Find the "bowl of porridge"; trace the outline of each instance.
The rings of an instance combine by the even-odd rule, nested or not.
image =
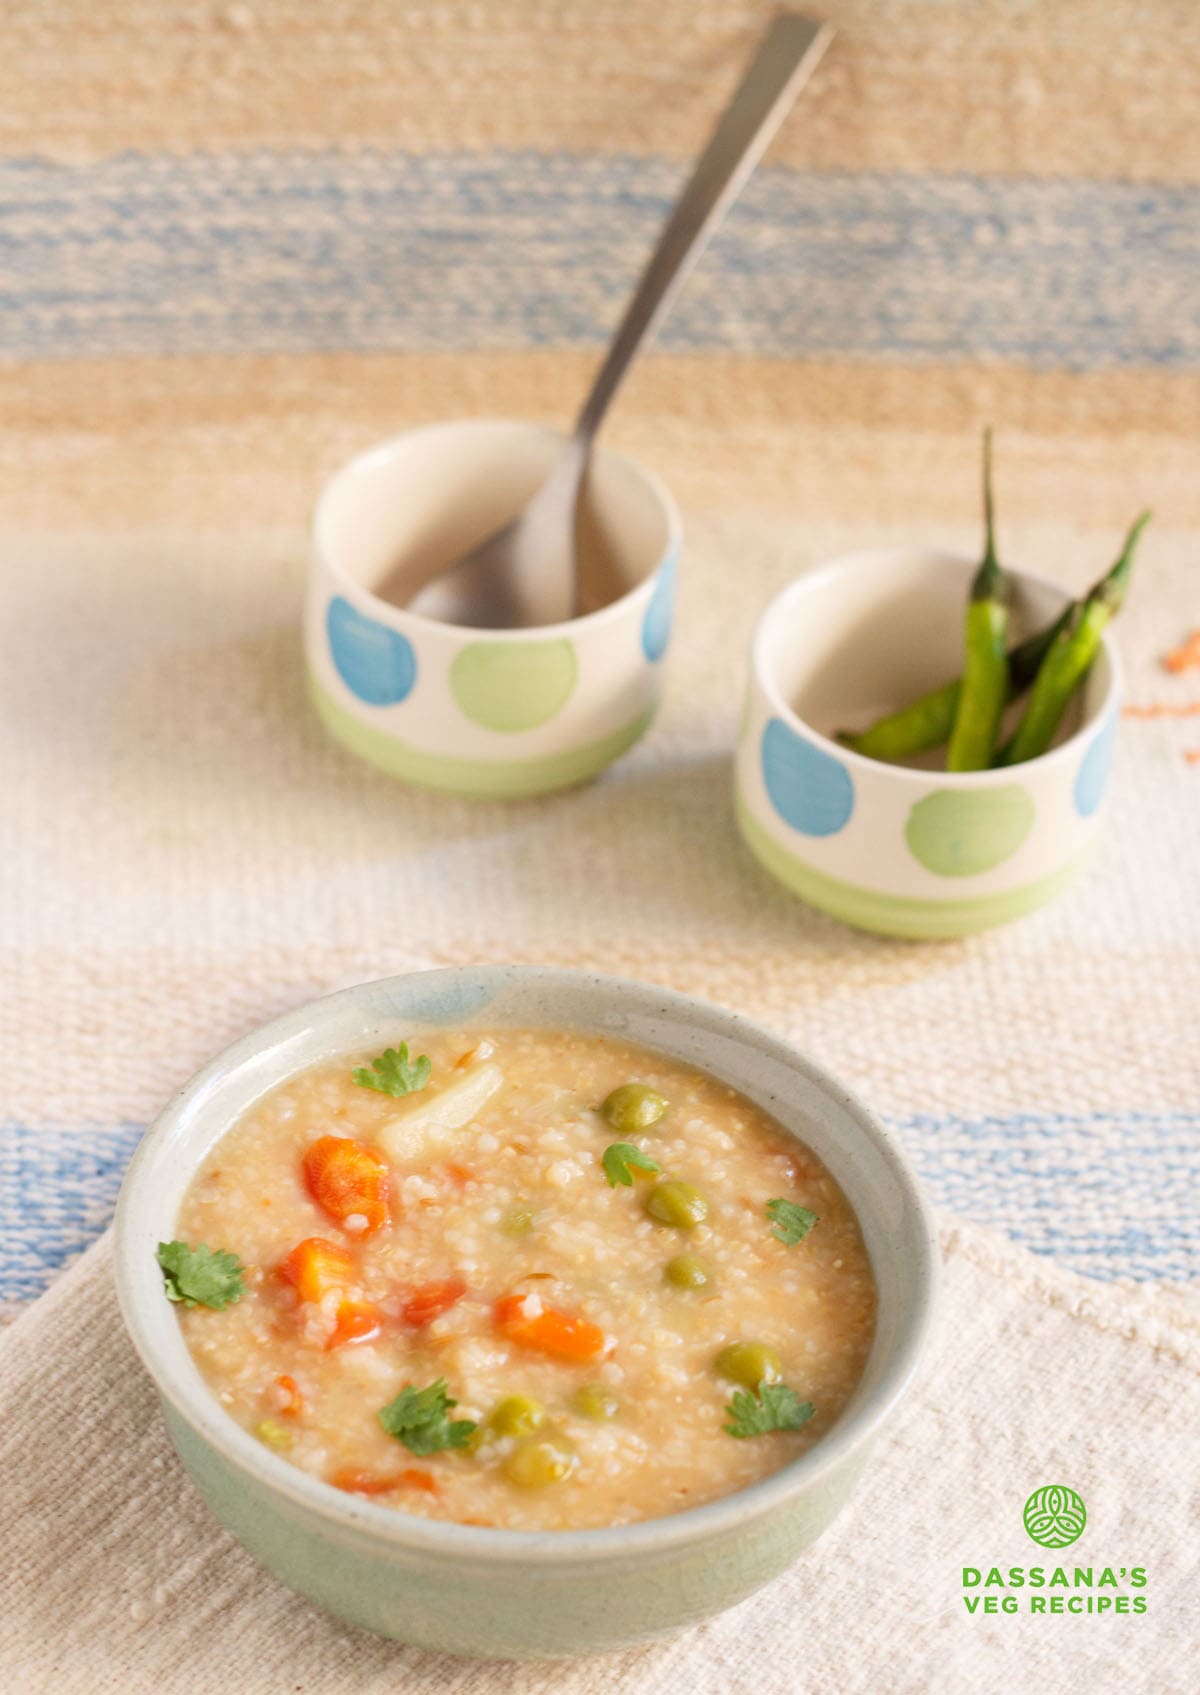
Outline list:
[[[733,1014],[651,986],[579,973],[501,966],[430,972],[356,986],[292,1013],[227,1050],[183,1090],[143,1141],[123,1188],[116,1227],[119,1295],[128,1330],[159,1391],[168,1430],[193,1481],[222,1522],[276,1576],[337,1617],[403,1641],[462,1653],[528,1657],[591,1652],[660,1636],[741,1600],[801,1555],[845,1504],[874,1439],[911,1380],[931,1323],[938,1260],[932,1224],[909,1168],[885,1129],[847,1090],[787,1044]]]

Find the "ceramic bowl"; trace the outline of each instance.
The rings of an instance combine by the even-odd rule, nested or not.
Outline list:
[[[735,805],[743,839],[768,871],[811,905],[859,928],[909,938],[953,937],[1005,922],[1038,908],[1066,888],[1085,862],[1099,823],[1119,715],[1120,667],[1108,636],[1056,743],[1045,755],[1011,768],[956,775],[932,768],[944,753],[927,758],[928,770],[883,763],[853,753],[834,740],[838,728],[859,728],[961,672],[962,617],[975,562],[930,550],[887,549],[841,557],[799,578],[775,598],[761,616],[752,645],[749,688],[735,765]],[[1051,621],[1067,603],[1067,594],[1039,578],[1015,570],[1014,640]]]
[[[654,716],[669,633],[682,526],[674,502],[656,478],[616,453],[597,449],[589,477],[583,558],[607,562],[584,572],[584,602],[607,602],[568,622],[517,632],[464,628],[407,610],[403,602],[434,574],[512,518],[541,484],[564,442],[560,434],[528,423],[476,420],[415,428],[358,456],[327,483],[315,509],[306,620],[306,652],[311,695],[325,726],[349,749],[410,784],[475,796],[521,797],[553,790],[594,777],[638,740]]]
[[[878,1120],[837,1081],[785,1043],[735,1015],[657,988],[605,977],[512,965],[429,972],[352,987],[292,1013],[232,1046],[189,1083],[143,1140],[124,1183],[116,1223],[117,1280],[124,1321],[160,1395],[168,1428],[188,1472],[218,1518],[275,1576],[339,1618],[406,1642],[465,1654],[516,1657],[579,1655],[657,1637],[732,1605],[775,1576],[816,1539],[844,1504],[875,1440],[909,1384],[931,1325],[938,1261],[932,1222],[904,1156]],[[877,1331],[862,1379],[836,1426],[796,1463],[736,1494],[678,1515],[622,1527],[560,1532],[510,1531],[422,1519],[336,1490],[269,1451],[223,1412],[192,1361],[154,1259],[156,1243],[169,1237],[191,1175],[228,1127],[268,1090],[314,1062],[435,1026],[483,1021],[494,1024],[575,1026],[640,1042],[712,1073],[744,1092],[810,1145],[843,1186],[860,1222],[879,1288]]]

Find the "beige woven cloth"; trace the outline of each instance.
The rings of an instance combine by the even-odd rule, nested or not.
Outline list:
[[[699,361],[657,361],[615,436],[665,472],[685,506],[688,542],[666,707],[648,740],[602,784],[528,805],[476,805],[408,792],[350,761],[323,738],[304,705],[296,620],[306,546],[300,520],[319,466],[388,427],[398,387],[412,417],[499,409],[513,365],[465,360],[338,364],[305,414],[288,370],[260,370],[236,415],[153,442],[136,432],[119,451],[101,430],[78,471],[72,437],[49,431],[45,486],[26,491],[31,507],[98,459],[107,492],[87,533],[54,530],[43,506],[5,544],[22,568],[6,607],[6,678],[26,710],[0,732],[5,789],[0,845],[11,900],[4,932],[6,1100],[13,1117],[58,1134],[147,1120],[188,1071],[244,1028],[340,980],[449,961],[510,957],[624,970],[737,1006],[795,1038],[891,1115],[1100,1114],[1062,1129],[1071,1151],[1051,1215],[1078,1217],[1083,1194],[1093,1234],[1139,1228],[1143,1197],[1189,1184],[1187,1169],[1156,1167],[1153,1116],[1193,1112],[1200,1089],[1200,890],[1193,875],[1200,783],[1191,679],[1164,676],[1158,658],[1195,621],[1193,499],[1168,437],[1141,452],[1120,488],[1130,448],[1100,434],[1078,451],[1049,427],[1017,435],[1005,473],[1005,552],[1079,585],[1095,572],[1132,504],[1166,502],[1120,631],[1135,705],[1174,712],[1126,720],[1102,852],[1080,886],[1048,911],[992,936],[922,947],[857,936],[806,910],[763,877],[736,842],[729,810],[729,763],[750,624],[771,591],[825,553],[918,534],[968,550],[977,544],[970,420],[947,408],[937,452],[900,418],[866,433],[845,424],[841,458],[799,402],[813,375],[712,359],[702,373],[708,393],[742,405],[737,433],[693,404]],[[5,1527],[0,1687],[17,1695],[155,1695],[537,1690],[845,1695],[886,1690],[1170,1695],[1194,1688],[1195,1604],[1186,1569],[1197,1548],[1195,1319],[1130,1290],[1084,1283],[967,1231],[950,1237],[946,1342],[851,1508],[822,1546],[770,1591],[679,1643],[569,1670],[462,1667],[348,1634],[263,1578],[210,1521],[165,1448],[148,1389],[121,1338],[99,1249],[0,1339],[0,1509]],[[1032,1562],[1019,1511],[1031,1489],[1061,1480],[1088,1501],[1087,1560],[1148,1569],[1150,1611],[1142,1617],[966,1617],[960,1567]],[[1000,1172],[965,1149],[961,1206],[1024,1228],[1022,1168]],[[580,375],[566,357],[523,366],[527,409],[551,411],[548,389]],[[186,371],[196,417],[215,406],[224,377],[201,364]],[[252,474],[269,525],[250,529],[232,512]],[[163,487],[181,507],[167,524]]]
[[[340,980],[446,961],[511,957],[625,970],[735,1005],[797,1039],[890,1114],[1102,1114],[1063,1131],[1075,1168],[1089,1170],[1093,1230],[1137,1228],[1136,1176],[1151,1189],[1189,1182],[1177,1166],[1155,1178],[1152,1115],[1194,1110],[1200,1071],[1193,1016],[1200,984],[1200,890],[1186,873],[1196,842],[1195,719],[1145,716],[1125,723],[1109,823],[1099,860],[1076,891],[1045,913],[992,936],[924,947],[860,937],[804,909],[760,874],[736,842],[729,813],[729,763],[747,638],[757,606],[797,569],[836,549],[913,535],[895,490],[859,470],[827,497],[859,518],[796,517],[796,491],[767,488],[764,456],[781,479],[799,438],[786,420],[763,421],[752,449],[693,418],[660,431],[635,410],[625,433],[681,490],[689,545],[665,713],[644,745],[601,785],[525,806],[478,806],[407,792],[355,764],[325,741],[304,707],[295,618],[306,542],[295,516],[273,529],[138,527],[130,512],[86,536],[40,532],[11,538],[24,567],[6,648],[9,677],[32,706],[34,731],[4,737],[7,806],[0,829],[14,899],[5,943],[7,1092],[12,1114],[54,1130],[146,1121],[181,1078],[238,1031]],[[261,1575],[208,1517],[171,1456],[111,1303],[105,1247],[95,1250],[0,1339],[0,1509],[5,1527],[0,1688],[21,1695],[418,1691],[851,1695],[856,1691],[1179,1695],[1194,1688],[1196,1500],[1200,1421],[1194,1300],[1081,1281],[972,1230],[950,1232],[943,1346],[844,1518],[794,1572],[732,1614],[673,1644],[568,1669],[463,1666],[366,1639],[326,1620]],[[1030,1490],[1056,1481],[1078,1489],[1091,1515],[1080,1560],[1147,1569],[1149,1613],[1136,1617],[966,1616],[961,1567],[1034,1563],[1020,1508]],[[1142,579],[1121,630],[1136,704],[1191,701],[1190,680],[1164,677],[1157,659],[1189,619],[1195,532],[1166,527],[1148,537]],[[1097,528],[1068,528],[1015,472],[1006,551],[1082,583],[1108,547],[1117,513],[1101,466],[1075,473],[1072,499]],[[1024,1179],[966,1151],[964,1204],[1022,1227]],[[928,472],[930,538],[973,548],[971,443],[963,444],[956,510]],[[493,376],[467,360],[430,384],[428,411],[486,410]],[[300,513],[313,463],[297,454],[271,497]],[[246,447],[235,428],[220,437],[219,467],[236,480]],[[688,362],[658,366],[650,396],[677,393]],[[1021,444],[1032,468],[1057,462],[1059,449],[1044,439]],[[1078,1183],[1060,1186],[1062,1216],[1078,1214]],[[1171,472],[1142,461],[1142,487]]]
[[[883,499],[865,472],[824,493],[828,502],[864,505],[856,519],[814,517],[784,476],[798,436],[786,419],[763,429],[755,452],[714,423],[657,437],[638,420],[626,432],[682,492],[687,526],[676,633],[667,663],[665,708],[648,738],[600,784],[526,804],[480,804],[407,790],[348,758],[322,734],[305,701],[297,619],[307,550],[301,519],[311,487],[292,472],[293,521],[274,530],[127,527],[112,534],[10,534],[6,549],[23,569],[0,615],[7,683],[24,710],[0,725],[5,804],[0,815],[7,921],[0,933],[6,1000],[6,1111],[28,1124],[146,1123],[178,1080],[243,1030],[335,981],[433,964],[504,958],[620,970],[737,1006],[794,1036],[889,1115],[1195,1111],[1200,1094],[1200,879],[1193,873],[1200,830],[1200,703],[1192,676],[1167,677],[1158,660],[1199,618],[1193,528],[1151,528],[1119,635],[1138,714],[1122,724],[1109,814],[1096,864],[1063,900],[1019,925],[961,941],[913,946],[854,933],[805,908],[758,871],[732,829],[730,760],[752,626],[763,603],[798,571],[837,551],[922,537],[969,552],[978,545],[972,441],[953,450],[960,517],[876,515]],[[1005,552],[1079,586],[1099,570],[1133,501],[1104,494],[1110,462],[1068,484],[1074,508],[1099,514],[1091,531],[1049,517],[1053,490],[1022,513],[1022,453],[1014,455]],[[471,361],[434,398],[447,414],[470,407]],[[235,472],[247,449],[232,432],[222,438],[222,460]],[[1034,469],[1057,460],[1053,440],[1025,447]],[[668,361],[660,385],[670,400],[684,376]],[[78,1055],[77,1067],[46,1066],[55,1051]],[[773,498],[764,485],[763,456],[779,476]],[[716,369],[709,380],[730,393],[733,376]]]
[[[390,1644],[327,1620],[265,1575],[211,1519],[173,1457],[148,1385],[118,1325],[106,1238],[0,1340],[0,1474],[5,1479],[5,1604],[0,1614],[0,1660],[11,1695],[209,1695],[365,1695],[436,1690],[445,1695],[851,1695],[1012,1695],[1013,1690],[1071,1695],[1193,1695],[1200,1628],[1195,1499],[1200,1463],[1200,1324],[1194,1307],[1165,1294],[1106,1288],[1058,1271],[974,1228],[946,1227],[946,1305],[940,1342],[842,1518],[788,1574],[731,1612],[666,1644],[581,1662],[519,1666],[457,1660]],[[1015,1595],[1025,1610],[1032,1589],[963,1590],[962,1567],[1021,1566],[1092,1566],[1093,1589],[1043,1589],[1043,1595],[1144,1597],[1144,1615],[967,1614],[963,1594]],[[1034,1487],[1068,1478],[1087,1503],[1088,1523],[1080,1542],[1056,1556],[1036,1548],[1022,1528],[1022,1503]],[[1098,1588],[1102,1567],[1144,1567],[1145,1587]]]
[[[1159,661],[1200,619],[1200,398],[1181,263],[1193,205],[1166,192],[1195,182],[1195,6],[1098,0],[821,0],[840,42],[770,157],[784,168],[892,178],[943,261],[995,236],[972,184],[1011,180],[1031,299],[1055,306],[1061,340],[1031,363],[1004,354],[1004,302],[989,294],[963,353],[846,337],[797,360],[707,271],[710,334],[642,362],[605,434],[664,475],[684,510],[687,546],[665,708],[650,737],[601,784],[523,806],[477,805],[408,792],[355,764],[324,739],[305,707],[297,628],[308,508],[321,479],[349,454],[410,423],[474,414],[563,419],[587,385],[597,335],[563,350],[486,339],[449,271],[425,277],[415,340],[384,316],[377,342],[238,340],[187,257],[245,221],[237,159],[266,158],[254,182],[306,182],[322,156],[431,157],[469,183],[472,153],[593,161],[573,223],[536,252],[571,260],[613,155],[679,163],[693,154],[775,0],[439,0],[310,6],[306,0],[21,0],[9,9],[0,83],[7,160],[0,405],[0,968],[1,1154],[22,1149],[0,1229],[24,1297],[107,1216],[111,1192],[76,1181],[71,1157],[134,1134],[187,1074],[236,1034],[338,981],[433,964],[504,958],[618,970],[705,995],[766,1021],[837,1071],[900,1126],[939,1197],[1103,1278],[1133,1259],[1143,1279],[1182,1277],[1194,1262],[1195,1116],[1200,1094],[1200,686]],[[342,1630],[270,1582],[214,1527],[165,1445],[148,1386],[122,1338],[101,1243],[0,1337],[0,1693],[11,1695],[371,1695],[371,1691],[652,1695],[1191,1695],[1197,1684],[1198,1311],[1193,1293],[1081,1280],[972,1227],[947,1225],[947,1316],[940,1348],[844,1517],[790,1575],[731,1614],[668,1645],[567,1668],[454,1664]],[[1131,687],[1098,862],[1061,903],[1000,934],[919,947],[854,934],[801,907],[753,866],[731,828],[728,770],[752,621],[775,588],[831,552],[915,540],[975,551],[978,427],[997,424],[1002,554],[1078,588],[1094,576],[1137,509],[1156,509],[1120,634]],[[1146,1568],[1148,1613],[1122,1616],[967,1615],[961,1567],[1035,1563],[1020,1511],[1030,1490],[1057,1481],[1079,1490],[1090,1512],[1078,1563]],[[602,302],[589,267],[528,280],[608,321],[645,244],[631,227]],[[309,287],[313,249],[261,244],[279,232],[266,213],[242,271]],[[134,167],[105,174],[131,148],[148,157],[147,190],[176,185],[110,248]],[[1087,222],[1043,241],[1074,179],[1099,181]],[[349,318],[362,250],[308,206],[302,223],[343,254]],[[957,292],[956,264],[910,324],[920,334]],[[1106,311],[1142,339],[1095,354]],[[503,254],[511,232],[502,197],[480,228]],[[204,351],[213,309],[230,351]],[[1123,190],[1147,185],[1148,223]]]

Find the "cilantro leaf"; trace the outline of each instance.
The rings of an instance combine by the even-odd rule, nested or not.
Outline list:
[[[400,1441],[414,1454],[422,1456],[445,1450],[465,1447],[477,1426],[470,1420],[450,1420],[446,1414],[458,1403],[448,1395],[446,1379],[441,1378],[422,1389],[407,1384],[393,1400],[379,1411],[378,1419],[385,1432]]]
[[[777,1198],[768,1202],[765,1209],[774,1226],[771,1233],[776,1239],[788,1246],[797,1245],[819,1221],[818,1216],[808,1209],[784,1198]]]
[[[408,1044],[402,1042],[398,1049],[389,1047],[367,1067],[356,1068],[353,1072],[353,1081],[359,1085],[393,1097],[400,1097],[424,1089],[431,1075],[431,1062],[427,1055],[421,1055],[410,1063]]]
[[[748,1438],[780,1430],[800,1429],[816,1413],[812,1402],[801,1402],[796,1392],[785,1384],[762,1383],[757,1392],[742,1390],[735,1393],[725,1410],[728,1421],[723,1427],[729,1435],[739,1438]]]
[[[602,1165],[610,1187],[619,1185],[632,1186],[634,1181],[631,1167],[652,1174],[661,1173],[662,1167],[658,1162],[633,1144],[619,1142],[610,1145],[603,1153]]]
[[[168,1299],[191,1308],[202,1305],[218,1311],[240,1300],[244,1290],[245,1270],[235,1254],[222,1250],[212,1250],[203,1245],[193,1248],[181,1241],[158,1244],[156,1259],[163,1272],[165,1291]]]

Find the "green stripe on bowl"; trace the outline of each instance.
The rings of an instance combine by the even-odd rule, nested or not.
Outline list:
[[[652,707],[632,721],[595,742],[563,752],[525,760],[470,760],[422,752],[387,732],[364,725],[329,696],[310,674],[309,690],[316,711],[330,733],[350,751],[397,778],[415,786],[477,798],[505,799],[530,797],[584,782],[599,773],[624,753],[643,735],[655,715]]]
[[[881,934],[914,939],[944,939],[965,935],[1019,918],[1056,897],[1072,882],[1091,852],[1087,848],[1051,874],[1019,888],[971,898],[924,900],[883,894],[835,879],[805,864],[779,845],[753,816],[739,792],[735,803],[738,826],[751,852],[778,881],[809,904],[854,927]]]

